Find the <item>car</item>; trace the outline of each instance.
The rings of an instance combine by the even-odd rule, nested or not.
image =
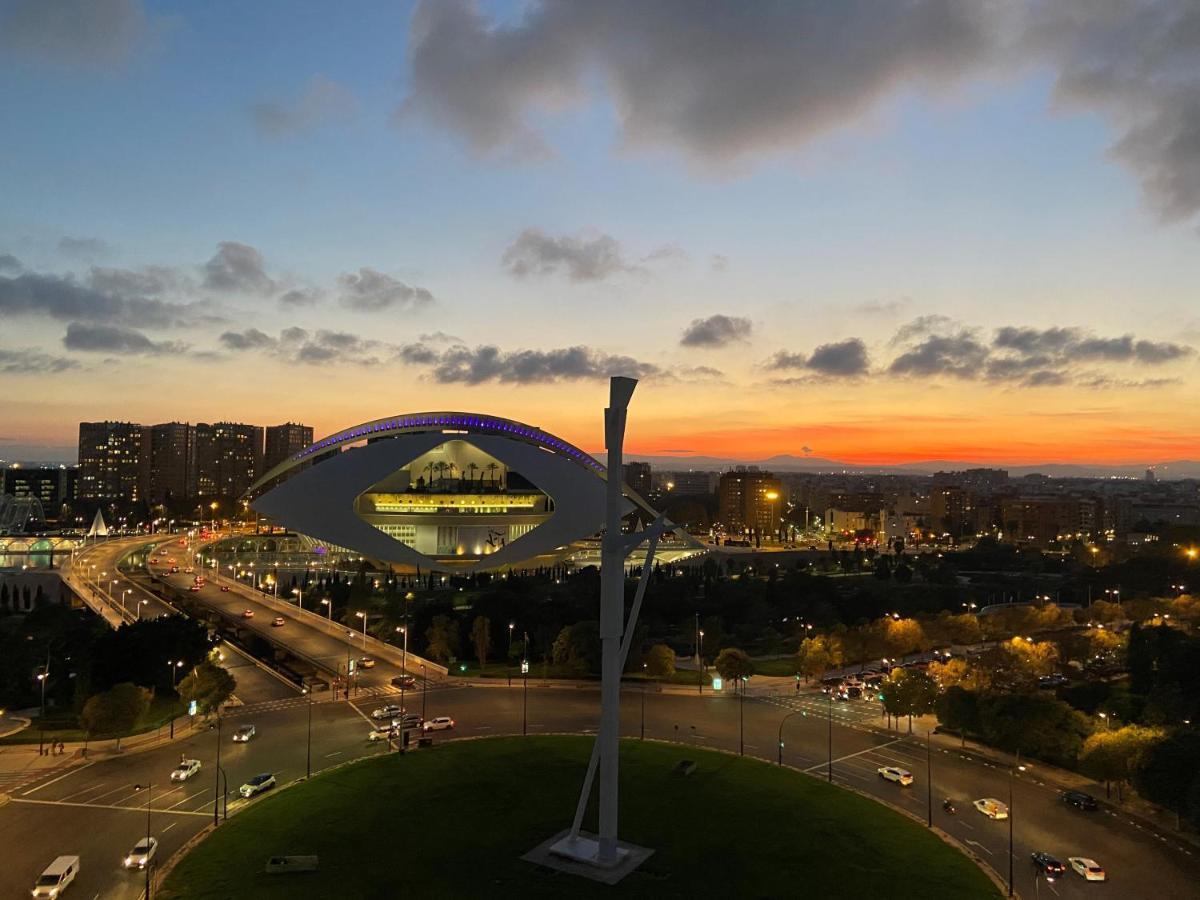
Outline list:
[[[1101,882],[1106,881],[1106,874],[1103,868],[1095,861],[1089,858],[1083,857],[1069,857],[1068,862],[1071,868],[1078,874],[1083,877],[1088,881],[1096,881]]]
[[[180,571],[178,566],[171,566],[170,571],[169,569],[169,574],[176,574]]]
[[[189,586],[189,592],[200,592],[201,586],[197,584],[192,584],[194,585]]]
[[[1008,818],[1008,808],[1006,804],[994,798],[983,798],[974,801],[973,805],[978,811],[992,819],[997,820]]]
[[[453,719],[446,716],[441,716],[425,721],[422,726],[423,730],[427,732],[432,731],[449,730],[455,728],[455,723]]]
[[[423,721],[420,715],[415,713],[404,713],[399,716],[392,719],[392,724],[393,728],[408,729],[414,729],[422,726]]]
[[[171,773],[169,779],[173,782],[182,782],[187,780],[198,772],[201,768],[201,762],[196,759],[191,759],[183,758],[178,765]]]
[[[909,786],[913,784],[913,776],[909,771],[893,766],[886,766],[876,769],[879,776],[885,780],[897,783],[903,786]]]
[[[285,625],[285,619],[281,616],[276,616],[272,622],[272,627],[281,627]]]
[[[416,687],[416,680],[414,676],[406,674],[402,674],[394,677],[391,680],[392,685],[398,687],[407,689]]]
[[[232,741],[237,742],[245,743],[255,736],[256,732],[255,726],[253,724],[240,726],[234,733]]]
[[[221,592],[230,592],[230,588],[228,585],[224,585],[220,587]]]
[[[1062,792],[1062,801],[1083,811],[1093,811],[1098,808],[1098,804],[1095,798],[1084,792],[1072,790]]]
[[[1031,854],[1031,858],[1038,875],[1051,882],[1065,874],[1066,868],[1064,864],[1052,855],[1043,851],[1035,851]]]
[[[264,773],[263,774],[255,775],[239,787],[239,792],[240,796],[247,799],[276,786],[276,779],[273,773]]]
[[[372,657],[365,656],[358,659],[358,663],[359,667],[365,669],[375,668],[376,662]]]
[[[144,869],[154,857],[157,849],[158,843],[157,839],[151,836],[140,839],[130,852],[123,858],[123,864],[126,869]]]
[[[194,567],[189,566],[184,569],[184,573],[187,574],[193,574],[195,571]]]
[[[376,709],[371,714],[371,719],[389,719],[395,716],[398,716],[404,713],[404,709],[397,705],[389,704]]]
[[[253,610],[249,609],[244,609],[242,613],[241,612],[241,617],[246,619],[253,618],[255,614]]]
[[[398,735],[398,729],[390,725],[380,725],[371,729],[368,734],[368,741],[375,742],[382,740],[388,740]]]
[[[59,896],[78,874],[80,869],[80,858],[76,855],[58,856],[43,872],[39,877],[32,891],[32,897],[37,898],[55,898]]]

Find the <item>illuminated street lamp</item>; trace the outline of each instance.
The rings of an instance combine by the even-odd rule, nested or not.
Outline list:
[[[327,608],[327,617],[331,622],[332,614],[332,608],[331,601],[327,598],[322,600],[319,602]]]
[[[301,611],[303,608],[302,599],[302,589],[298,587],[292,589],[292,593],[298,597],[298,606]]]
[[[366,648],[367,632],[367,613],[364,611],[359,611],[354,614],[362,620],[363,647]]]

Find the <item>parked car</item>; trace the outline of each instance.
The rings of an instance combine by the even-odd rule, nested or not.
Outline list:
[[[1062,801],[1083,811],[1093,811],[1098,808],[1098,804],[1094,797],[1089,794],[1079,791],[1069,790],[1062,793]]]
[[[404,709],[397,705],[389,704],[376,709],[371,714],[371,719],[388,719],[400,715],[404,713]]]
[[[398,687],[407,689],[416,687],[416,680],[414,676],[406,674],[402,674],[394,677],[391,680],[392,685]]]
[[[1083,857],[1069,857],[1068,862],[1071,868],[1078,874],[1083,877],[1088,881],[1094,881],[1101,882],[1106,881],[1106,874],[1104,869],[1095,861],[1089,858]]]
[[[983,798],[974,801],[973,805],[978,811],[994,820],[1004,819],[1008,819],[1008,808],[1006,804],[994,798]]]
[[[427,732],[454,729],[455,723],[453,719],[446,716],[442,716],[428,720],[423,723],[423,730]]]
[[[197,773],[201,768],[201,762],[196,759],[191,759],[183,758],[178,765],[171,773],[169,779],[173,782],[181,782],[185,781]]]
[[[252,777],[247,782],[240,786],[239,791],[240,796],[247,799],[276,786],[276,779],[274,775],[270,773],[263,773]]]
[[[154,857],[157,849],[158,843],[157,839],[151,836],[142,838],[124,858],[122,863],[126,869],[136,868],[143,869],[148,865]]]
[[[1043,851],[1036,851],[1031,854],[1032,861],[1037,872],[1048,881],[1052,881],[1065,874],[1066,868],[1064,864],[1052,855]]]
[[[66,855],[57,857],[43,872],[39,877],[32,891],[32,897],[37,898],[57,898],[75,878],[79,874],[80,864],[80,856]]]
[[[243,610],[241,614],[242,618],[247,618],[245,619],[253,618],[255,614],[253,610],[247,608]]]
[[[902,786],[911,786],[914,780],[913,776],[909,771],[893,766],[886,766],[876,769],[879,776],[885,780],[900,784]]]
[[[423,721],[420,715],[415,713],[404,713],[392,719],[392,725],[395,728],[410,729],[421,727]]]
[[[250,724],[241,726],[234,732],[233,741],[243,743],[247,742],[256,735],[256,730],[254,725]]]
[[[374,668],[377,662],[371,657],[364,656],[358,659],[358,664],[360,668],[367,669]]]
[[[282,616],[278,616],[273,619],[272,623],[272,627],[281,627],[285,625],[285,620]]]

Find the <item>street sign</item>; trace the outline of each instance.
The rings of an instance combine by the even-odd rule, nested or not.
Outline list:
[[[198,706],[197,701],[193,699],[194,700],[189,701],[188,710],[188,716],[195,716],[198,710]]]
[[[522,660],[521,665],[521,674],[528,674],[529,670],[529,664],[528,660]]]

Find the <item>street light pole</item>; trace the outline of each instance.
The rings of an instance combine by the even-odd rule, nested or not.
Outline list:
[[[1008,896],[1014,896],[1014,856],[1013,833],[1013,818],[1014,814],[1013,803],[1013,788],[1016,770],[1021,768],[1019,761],[1020,757],[1019,748],[1016,752],[1016,761],[1014,766],[1010,768],[1008,807],[1009,844],[1008,853]]]
[[[304,691],[307,695],[307,740],[306,763],[306,780],[311,776],[311,747],[312,725],[312,683],[310,679],[305,686]]]
[[[832,712],[833,698],[831,690],[828,696],[828,760],[827,779],[830,784],[832,781],[832,763],[833,759],[832,750]]]
[[[739,679],[741,686],[739,704],[739,756],[744,756],[744,701],[746,686],[746,679],[743,677]]]
[[[777,741],[777,765],[782,767],[782,755],[784,744],[782,736],[783,732],[783,727],[787,720],[793,716],[801,714],[803,711],[797,710],[789,713],[784,716],[779,725]]]
[[[926,743],[927,755],[927,826],[932,828],[932,798],[933,794],[932,789],[931,750],[931,732],[927,731],[927,739]]]
[[[698,693],[702,694],[703,688],[703,682],[706,671],[703,658],[703,650],[702,646],[704,635],[704,631],[698,629],[697,634],[697,650],[698,660],[700,667],[700,675],[698,685]]]
[[[422,720],[424,721],[426,714],[427,681],[426,674],[426,665],[422,662],[420,666],[422,678]]]
[[[523,696],[523,735],[527,735],[527,687],[529,663],[528,660],[528,634],[526,630],[524,633],[524,650],[522,664]]]
[[[146,852],[149,853],[151,834],[151,817],[152,783],[148,783],[145,785],[135,784],[135,791],[140,791],[144,789],[147,791],[146,841]],[[151,859],[147,858],[145,865],[145,885],[144,894],[145,900],[150,900],[151,894],[151,884],[150,873],[152,864]]]
[[[214,827],[218,824],[220,776],[221,732],[221,721],[220,710],[218,707],[216,728],[217,736],[217,743],[216,760],[214,774],[214,804],[213,823]]]
[[[45,710],[45,698],[46,684],[48,679],[50,660],[50,654],[48,648],[46,665],[42,673],[37,676],[40,683],[41,701],[39,723],[40,727],[39,748],[39,755],[44,755]]]

